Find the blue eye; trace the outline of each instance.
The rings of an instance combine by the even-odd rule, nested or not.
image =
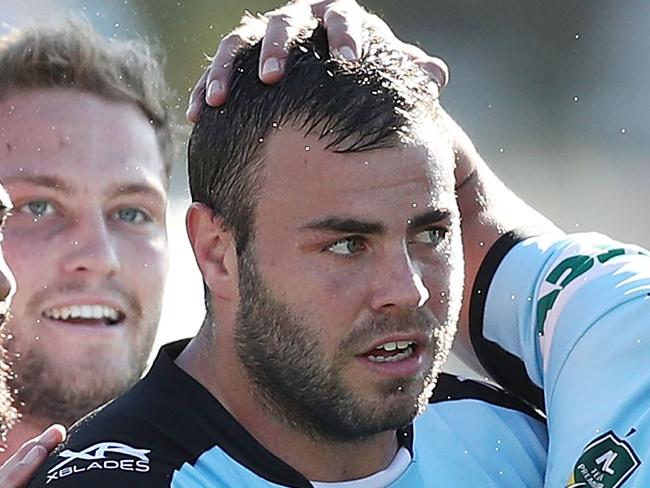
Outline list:
[[[436,246],[442,242],[445,238],[447,234],[447,229],[441,228],[433,228],[431,229],[427,229],[417,234],[413,237],[412,242],[417,243],[428,245]]]
[[[358,253],[365,249],[365,246],[361,238],[356,237],[351,237],[338,240],[331,244],[326,247],[326,250],[332,253],[344,256],[350,256]]]
[[[20,207],[18,211],[28,213],[38,218],[47,215],[54,213],[55,209],[53,205],[49,201],[45,200],[35,200],[27,203]]]
[[[139,209],[131,207],[119,209],[116,213],[116,218],[122,221],[133,224],[139,224],[151,221],[151,218],[143,211]]]

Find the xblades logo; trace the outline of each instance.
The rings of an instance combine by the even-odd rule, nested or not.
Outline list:
[[[62,451],[59,456],[65,459],[47,471],[47,483],[73,474],[95,470],[116,470],[136,472],[148,472],[150,468],[148,455],[151,451],[147,449],[137,449],[122,443],[114,442],[101,442],[78,452],[67,450]]]

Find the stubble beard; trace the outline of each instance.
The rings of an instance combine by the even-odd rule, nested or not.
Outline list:
[[[363,327],[360,334],[350,336],[342,345],[340,353],[334,360],[326,362],[317,334],[285,304],[276,299],[264,283],[257,269],[254,253],[248,250],[241,256],[239,265],[240,275],[239,288],[241,303],[235,327],[235,340],[238,356],[264,405],[276,418],[316,439],[337,442],[358,442],[380,433],[405,427],[426,407],[449,351],[456,325],[434,324],[432,318],[420,310],[394,318],[383,317]],[[387,382],[380,386],[384,401],[368,401],[346,386],[342,376],[342,369],[351,359],[343,353],[370,334],[414,329],[432,331],[432,360],[421,377]]]
[[[27,351],[12,351],[12,340],[7,343],[9,351],[11,373],[7,384],[14,395],[14,404],[21,417],[28,417],[47,424],[58,423],[68,427],[95,409],[127,391],[139,380],[146,366],[157,328],[157,318],[154,323],[146,325],[146,336],[142,338],[141,347],[131,347],[127,355],[124,350],[116,351],[125,366],[118,371],[101,368],[73,368],[67,371],[61,366],[54,366],[40,348],[29,347]]]

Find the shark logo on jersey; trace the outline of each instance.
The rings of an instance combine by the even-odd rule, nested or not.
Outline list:
[[[641,463],[639,459],[630,445],[610,431],[590,442],[585,448],[575,466],[567,484],[565,488],[619,488],[629,478]]]
[[[57,456],[65,459],[48,470],[46,484],[74,474],[94,470],[117,470],[137,472],[146,472],[150,470],[148,454],[151,450],[145,449],[138,449],[119,442],[102,442],[91,446],[79,452],[66,449]]]

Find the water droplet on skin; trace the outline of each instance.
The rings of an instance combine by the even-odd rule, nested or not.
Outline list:
[[[485,245],[484,241],[479,241],[478,245],[480,246],[478,247],[484,247]]]
[[[143,266],[144,268],[148,268],[148,264],[146,263],[144,263]]]
[[[412,208],[416,208],[417,207],[417,203],[412,203]]]
[[[277,122],[273,122],[272,125],[273,128],[277,128],[278,126]]]
[[[365,164],[363,165],[368,165],[369,163],[367,160],[363,162]]]
[[[79,245],[79,241],[74,241],[71,243],[75,246],[78,246]]]
[[[310,146],[305,146],[305,151],[310,151]]]

